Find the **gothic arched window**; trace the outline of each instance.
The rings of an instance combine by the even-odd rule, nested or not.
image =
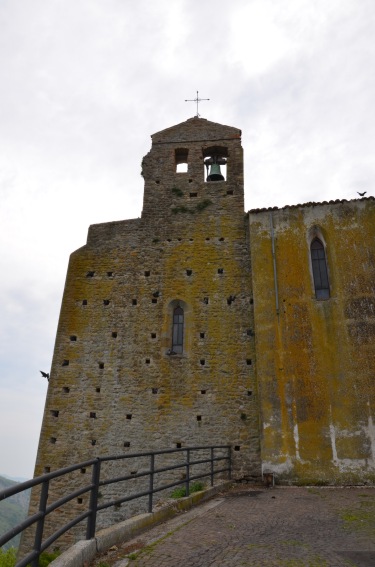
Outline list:
[[[174,309],[173,314],[172,342],[172,351],[180,355],[183,351],[183,341],[184,319],[184,310],[179,306]]]
[[[330,297],[330,293],[327,267],[325,251],[323,244],[317,237],[312,242],[310,247],[313,277],[315,290],[316,299],[327,299]]]

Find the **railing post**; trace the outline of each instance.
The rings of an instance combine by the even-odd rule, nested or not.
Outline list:
[[[232,461],[231,450],[231,446],[229,446],[228,449],[228,456],[229,474],[229,480],[231,480],[232,476]]]
[[[186,496],[189,496],[190,490],[189,492],[190,474],[190,450],[191,449],[187,448],[186,463],[186,484],[185,482],[186,490]]]
[[[92,473],[92,487],[90,493],[89,511],[89,515],[87,520],[86,541],[95,537],[97,511],[98,495],[100,475],[100,466],[101,464],[99,456],[93,464]]]
[[[151,453],[150,458],[150,468],[149,489],[148,513],[152,513],[153,503],[153,497],[154,479],[155,461],[155,457],[154,453]]]
[[[214,484],[214,447],[212,447],[210,448],[211,458],[211,486],[215,485]]]
[[[38,567],[39,560],[39,556],[41,548],[42,541],[44,528],[45,515],[47,504],[49,488],[49,480],[45,480],[47,481],[43,481],[41,491],[39,503],[39,512],[42,512],[42,516],[37,522],[36,531],[34,541],[34,550],[39,554],[31,562],[32,567]]]

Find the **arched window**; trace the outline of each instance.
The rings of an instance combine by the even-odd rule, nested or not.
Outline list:
[[[172,351],[178,354],[183,353],[183,341],[184,319],[184,310],[179,306],[174,309],[173,314],[172,342]]]
[[[328,299],[330,295],[328,276],[327,266],[324,246],[318,238],[315,238],[310,245],[313,276],[314,281],[315,293],[317,299]]]

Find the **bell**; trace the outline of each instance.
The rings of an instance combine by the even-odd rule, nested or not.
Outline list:
[[[208,176],[207,177],[207,181],[223,181],[224,177],[221,173],[220,165],[216,163],[213,163],[210,168],[210,172]]]
[[[221,173],[220,164],[225,164],[226,162],[225,158],[220,158],[216,156],[204,160],[208,171],[208,167],[210,164],[210,170],[207,176],[206,180],[207,182],[212,181],[224,181],[225,179]]]

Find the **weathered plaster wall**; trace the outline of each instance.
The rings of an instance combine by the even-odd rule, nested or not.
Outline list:
[[[141,219],[90,226],[87,244],[71,255],[58,328],[35,473],[37,475],[98,455],[110,455],[164,448],[230,443],[233,447],[234,476],[260,477],[258,404],[254,372],[255,357],[248,228],[243,208],[243,160],[239,130],[196,118],[154,135],[152,149],[142,162],[145,182],[144,207]],[[206,146],[219,146],[225,149],[228,160],[227,181],[204,182],[203,159]],[[170,356],[173,307],[178,301],[185,310],[184,354]],[[175,148],[188,148],[188,172],[176,173]],[[75,502],[59,514],[63,521],[87,507],[87,495],[81,503]],[[110,510],[105,520],[106,525],[126,517],[124,509]],[[83,482],[79,474],[68,486],[56,485],[55,495],[71,490]],[[69,543],[83,531],[79,528]]]
[[[261,438],[263,470],[275,471],[279,479],[302,483],[336,483],[373,481],[375,477],[375,292],[375,200],[371,198],[330,204],[312,204],[269,211],[255,211],[249,213],[256,338],[257,364],[256,370],[259,388],[262,430]],[[330,299],[318,301],[315,297],[309,249],[311,240],[317,233],[325,243],[330,285]],[[274,226],[277,294],[275,288],[270,222]],[[276,294],[279,305],[278,313],[276,307]]]

